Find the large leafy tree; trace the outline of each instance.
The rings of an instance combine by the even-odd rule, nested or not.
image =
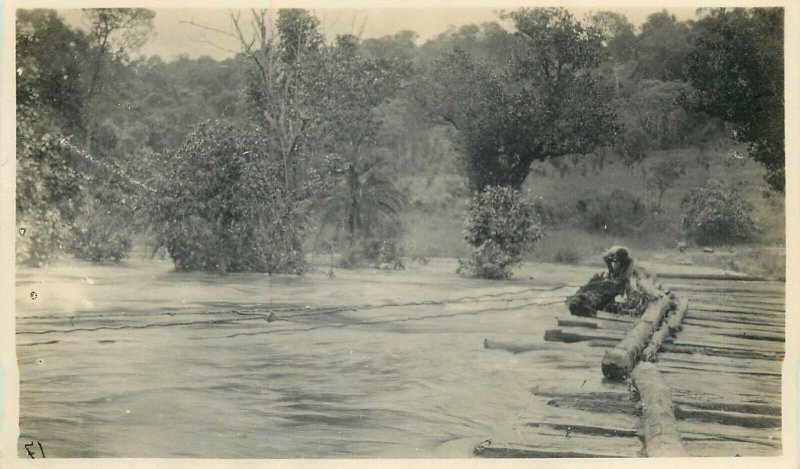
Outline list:
[[[515,25],[515,38],[512,57],[505,67],[499,69],[474,59],[466,51],[456,50],[437,63],[426,82],[427,90],[420,96],[432,113],[458,130],[465,171],[471,189],[477,193],[487,186],[505,186],[519,188],[526,178],[533,162],[563,155],[589,153],[597,146],[612,141],[618,129],[608,90],[592,72],[604,57],[601,32],[595,28],[584,26],[565,9],[522,9],[503,14]]]
[[[634,75],[641,79],[655,79],[663,81],[667,81],[680,79],[682,75],[682,67],[691,48],[690,41],[690,23],[678,21],[675,16],[665,10],[650,15],[642,26],[640,34],[637,36],[635,49],[637,65]]]
[[[66,228],[81,213],[87,179],[78,169],[78,161],[58,145],[60,137],[79,131],[81,122],[75,119],[84,103],[80,74],[87,42],[84,35],[68,28],[54,12],[49,10],[18,10],[17,15],[16,44],[17,99],[16,118],[16,156],[17,160],[16,183],[16,209],[17,221],[24,235],[17,244],[19,260],[40,266],[59,254],[69,238],[69,232]]]
[[[785,185],[783,30],[784,13],[782,8],[757,8],[753,9],[712,9],[698,23],[692,49],[687,59],[686,76],[698,92],[694,108],[734,124],[736,140],[750,144],[750,155],[767,168],[766,182],[775,190],[783,192]]]

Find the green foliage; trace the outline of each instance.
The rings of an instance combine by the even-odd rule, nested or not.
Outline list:
[[[418,96],[431,113],[458,130],[465,171],[471,191],[481,191],[484,187],[494,185],[518,188],[526,178],[533,162],[555,156],[589,152],[598,145],[612,141],[617,130],[607,91],[589,71],[597,67],[604,54],[600,32],[593,28],[584,26],[563,9],[520,9],[504,15],[514,23],[516,32],[512,59],[503,67],[475,60],[465,51],[457,50],[440,61],[433,67]]]
[[[745,199],[736,187],[728,187],[716,182],[712,182],[705,187],[694,188],[682,201],[681,206],[684,212],[683,227],[686,236],[701,245],[717,245],[727,243],[751,242],[758,234],[753,205]]]
[[[662,207],[662,201],[664,194],[678,183],[680,178],[686,174],[686,167],[683,163],[678,163],[669,159],[662,159],[650,167],[646,178],[646,182],[649,188],[654,191],[657,197],[656,207],[659,212]]]
[[[271,142],[256,128],[218,122],[201,125],[172,159],[167,178],[163,179],[153,202],[153,221],[159,244],[166,247],[178,270],[237,271],[253,271],[275,273],[301,273],[305,267],[301,241],[306,229],[307,206],[297,199],[289,198],[283,189],[281,160],[271,149]]]
[[[605,233],[616,236],[622,236],[629,235],[640,227],[647,218],[648,212],[645,205],[639,198],[629,191],[622,189],[615,189],[609,194],[602,195],[578,200],[576,207],[578,225],[590,232]]]
[[[92,198],[72,226],[72,235],[67,249],[78,258],[93,262],[119,262],[127,256],[132,247],[132,233],[127,229],[131,224],[125,222],[126,216],[130,216],[130,211],[122,204],[99,200]]]
[[[635,76],[641,79],[654,79],[664,81],[676,80],[681,78],[683,65],[690,50],[690,24],[678,21],[675,16],[665,10],[660,12],[649,15],[647,20],[642,26],[636,42],[636,54],[638,61]]]
[[[687,60],[686,75],[698,92],[693,108],[734,124],[736,140],[750,144],[750,155],[767,168],[766,182],[775,190],[783,192],[785,183],[784,113],[784,59],[783,36],[784,12],[782,8],[760,8],[714,9],[697,23],[697,33]]]
[[[479,278],[496,279],[505,279],[511,275],[510,267],[521,262],[523,254],[532,250],[536,242],[543,237],[543,232],[539,224],[532,204],[525,202],[518,191],[509,187],[487,186],[483,191],[474,195],[468,205],[464,236],[466,241],[472,248],[472,256],[470,260],[460,262],[459,270],[468,272]]]
[[[58,143],[57,130],[47,124],[49,120],[44,115],[25,105],[17,107],[16,136],[17,169],[16,174],[16,210],[18,226],[26,230],[26,235],[18,239],[17,257],[19,261],[38,266],[46,263],[59,255],[69,237],[67,226],[72,223],[81,210],[86,181],[82,174],[75,170],[74,162],[68,152],[64,151]]]

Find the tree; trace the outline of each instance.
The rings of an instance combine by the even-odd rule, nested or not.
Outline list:
[[[772,189],[783,193],[785,185],[783,30],[784,13],[782,8],[764,8],[744,9],[711,9],[697,24],[697,29],[687,61],[686,76],[697,91],[697,99],[689,103],[690,107],[731,123],[734,127],[734,138],[739,141],[749,143],[751,156],[767,168],[766,181]]]
[[[623,72],[629,62],[633,59],[635,52],[635,44],[636,38],[633,25],[629,22],[625,16],[619,13],[607,11],[601,11],[591,15],[587,18],[590,25],[601,32],[603,39],[603,43],[607,51],[614,78],[615,90],[616,95],[619,96]]]
[[[686,174],[686,166],[666,158],[660,160],[653,166],[649,170],[646,181],[649,188],[657,194],[657,199],[656,208],[659,213],[662,209],[662,201],[664,194],[676,184],[680,178]]]
[[[173,157],[152,201],[152,220],[158,244],[166,247],[178,270],[201,270],[223,272],[252,271],[274,273],[301,273],[305,267],[302,255],[301,236],[285,220],[297,218],[292,212],[307,208],[296,204],[282,193],[282,162],[268,137],[255,125],[218,121],[201,124]]]
[[[82,211],[87,178],[79,171],[77,159],[58,144],[60,138],[77,130],[80,126],[75,117],[83,104],[80,73],[86,41],[83,35],[68,28],[52,10],[17,10],[16,44],[17,98],[16,115],[16,212],[18,224],[25,234],[16,243],[18,260],[34,265],[41,265],[57,257],[68,243],[70,235],[69,226]]]
[[[331,193],[325,202],[325,219],[343,227],[349,240],[348,250],[352,253],[356,243],[361,243],[363,252],[374,255],[378,255],[377,249],[371,249],[368,244],[374,244],[376,235],[397,235],[399,222],[397,218],[405,199],[388,177],[382,174],[383,161],[376,152],[376,138],[381,123],[375,109],[394,95],[400,87],[402,79],[408,75],[410,63],[404,62],[365,59],[360,53],[358,39],[351,35],[338,36],[336,46],[326,49],[322,66],[322,72],[327,84],[328,95],[320,112],[325,115],[323,135],[327,137],[325,149],[341,159],[339,171],[341,189]]]
[[[527,176],[532,162],[569,154],[588,153],[598,146],[612,141],[618,129],[608,91],[591,72],[603,59],[602,34],[593,27],[585,27],[564,9],[521,9],[503,15],[514,23],[516,29],[513,58],[506,67],[500,69],[472,59],[467,52],[458,50],[448,55],[434,66],[425,85],[427,89],[420,97],[432,113],[458,130],[466,175],[472,190],[477,192],[490,185],[519,188]]]
[[[646,22],[641,26],[641,31],[636,40],[636,51],[637,65],[635,76],[641,79],[654,79],[664,81],[676,80],[681,78],[683,65],[690,50],[690,25],[685,22],[679,22],[675,16],[665,10],[661,12],[649,15]]]
[[[154,12],[146,9],[114,8],[99,8],[95,9],[84,9],[83,14],[90,26],[89,41],[93,56],[88,66],[89,81],[87,84],[86,101],[83,111],[83,120],[85,127],[85,148],[91,152],[96,152],[94,143],[99,111],[96,97],[103,93],[105,84],[113,79],[113,67],[126,63],[130,52],[142,46],[153,27]]]

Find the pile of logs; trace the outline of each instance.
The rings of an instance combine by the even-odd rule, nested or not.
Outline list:
[[[676,334],[688,309],[688,301],[660,289],[654,277],[641,273],[636,286],[636,295],[628,296],[642,298],[641,304],[644,308],[638,319],[630,321],[626,332],[614,346],[605,352],[601,366],[603,374],[607,379],[616,380],[632,379],[632,384],[639,394],[643,407],[643,424],[647,456],[686,456],[677,427],[670,392],[657,368],[651,362],[655,362],[655,356],[665,340]],[[625,285],[598,273],[573,296],[567,299],[571,315],[596,318],[599,310],[617,311],[621,309],[615,302],[615,297],[623,291]],[[560,329],[545,332],[545,340],[575,341],[577,337],[571,337]],[[601,334],[585,334],[599,336],[592,340],[602,339]]]

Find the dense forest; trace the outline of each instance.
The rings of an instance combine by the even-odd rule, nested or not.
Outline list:
[[[281,9],[272,25],[265,10],[230,17],[241,52],[228,60],[140,57],[135,53],[153,31],[154,12],[141,9],[85,9],[86,29],[72,28],[52,10],[17,11],[17,261],[41,266],[64,254],[95,262],[121,261],[137,246],[171,258],[178,270],[245,271],[300,274],[308,269],[311,255],[327,252],[343,267],[366,265],[401,268],[409,257],[423,263],[429,255],[463,256],[462,269],[487,279],[508,277],[509,268],[558,237],[579,246],[590,236],[613,237],[643,248],[666,248],[676,240],[696,246],[783,245],[784,165],[783,9],[702,9],[694,20],[679,21],[667,11],[653,14],[638,28],[619,13],[600,11],[579,19],[565,9],[533,9],[500,12],[497,22],[453,28],[423,43],[412,30],[369,40],[346,34],[328,41],[314,15],[305,10]],[[576,263],[585,254],[560,244],[540,260]]]

